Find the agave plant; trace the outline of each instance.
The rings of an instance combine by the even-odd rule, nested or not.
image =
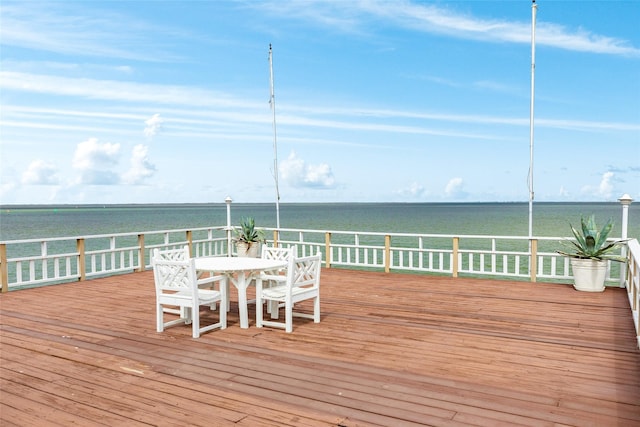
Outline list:
[[[599,231],[593,214],[586,219],[581,216],[581,228],[579,231],[570,224],[575,240],[562,242],[572,248],[573,252],[555,251],[562,255],[574,258],[600,260],[611,260],[621,262],[627,261],[624,257],[609,253],[621,245],[626,240],[620,240],[612,242],[607,241],[608,236],[614,226],[611,218]]]
[[[255,222],[254,218],[243,218],[240,224],[240,228],[235,231],[236,234],[235,241],[248,243],[261,242],[265,242],[264,231],[261,229],[257,229],[255,226]]]

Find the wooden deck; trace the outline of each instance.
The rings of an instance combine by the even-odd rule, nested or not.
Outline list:
[[[640,426],[640,353],[624,289],[608,289],[602,294],[580,293],[565,285],[542,284],[326,269],[322,270],[322,321],[318,324],[295,318],[294,332],[255,327],[255,308],[250,308],[251,328],[244,330],[238,327],[237,305],[232,301],[229,328],[206,333],[198,340],[191,339],[191,327],[178,326],[161,333],[155,333],[153,280],[151,271],[82,282],[9,292],[1,295],[1,363],[0,426],[62,425],[98,426],[415,426]]]

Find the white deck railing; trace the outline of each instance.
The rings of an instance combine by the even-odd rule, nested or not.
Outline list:
[[[3,292],[13,288],[46,284],[54,284],[103,276],[141,271],[149,267],[148,259],[150,251],[155,248],[173,248],[185,245],[189,245],[194,256],[227,254],[227,235],[225,227],[211,227],[207,228],[153,231],[138,233],[123,233],[108,235],[95,235],[7,241],[0,242],[0,281]]]
[[[540,237],[534,238],[507,236],[421,234],[293,229],[281,229],[279,233],[272,229],[266,229],[274,234],[271,241],[287,246],[297,245],[300,256],[321,251],[325,267],[365,268],[377,270],[433,273],[457,277],[461,275],[481,276],[536,281],[570,281],[572,277],[569,260],[554,251],[562,237]],[[151,231],[147,232],[6,241],[0,243],[0,278],[3,291],[18,287],[57,283],[149,269],[149,251],[155,248],[172,248],[188,244],[194,256],[224,255],[228,253],[231,230],[223,226],[203,228]],[[607,278],[608,284],[621,285],[623,281],[619,263],[611,263]]]
[[[340,267],[347,268],[430,273],[457,277],[461,275],[534,281],[569,282],[573,279],[569,259],[556,253],[555,249],[562,237],[538,237],[534,238],[506,236],[417,234],[291,229],[266,229],[274,234],[268,243],[297,247],[298,255],[302,256],[321,251],[325,268]],[[188,245],[193,256],[225,256],[234,248],[230,245],[232,229],[225,226],[214,227],[54,238],[6,241],[0,242],[0,281],[2,292],[17,288],[84,280],[96,277],[142,271],[149,268],[149,252],[155,248],[173,248]],[[611,263],[607,275],[607,284],[627,288],[638,341],[640,347],[640,244],[634,238],[621,250],[628,260],[627,264]]]
[[[640,348],[640,245],[637,239],[629,241],[628,246],[626,271],[624,283],[627,290],[637,336],[638,345]]]

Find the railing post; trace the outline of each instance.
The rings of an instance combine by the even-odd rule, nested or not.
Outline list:
[[[330,253],[331,245],[331,233],[326,231],[325,236],[325,251],[326,255],[325,266],[327,268],[331,268],[331,251]]]
[[[530,278],[531,282],[536,282],[537,278],[537,249],[538,239],[531,239],[530,242],[531,253],[530,254]]]
[[[139,234],[138,236],[139,258],[139,266],[138,271],[141,272],[145,271],[146,265],[144,234]]]
[[[459,237],[454,237],[453,240],[452,262],[452,277],[457,278],[458,276],[459,265],[458,264],[459,242]]]
[[[274,230],[273,233],[273,245],[274,247],[278,247],[279,236],[279,232],[278,230]]]
[[[389,235],[385,235],[385,254],[384,258],[385,272],[388,273],[390,272],[391,258],[391,236]]]
[[[1,292],[3,293],[8,292],[8,272],[7,257],[6,244],[0,244],[0,270]]]
[[[192,230],[187,230],[186,233],[186,238],[190,257],[193,257],[193,236],[192,238],[193,233]]]
[[[226,207],[226,216],[227,222],[226,226],[227,242],[227,255],[228,257],[232,256],[232,250],[231,246],[232,240],[232,232],[233,228],[231,226],[231,214],[230,209],[232,201],[231,197],[227,196],[225,199]]]
[[[83,282],[86,278],[86,264],[85,245],[85,241],[82,237],[77,240],[78,264],[78,280]]]
[[[626,239],[628,236],[628,216],[629,206],[633,200],[626,192],[623,196],[618,199],[622,206],[622,222],[621,239]],[[621,263],[620,270],[620,280],[619,287],[624,288],[625,286],[627,263]],[[622,246],[621,255],[624,257],[626,257],[628,249],[626,243]]]

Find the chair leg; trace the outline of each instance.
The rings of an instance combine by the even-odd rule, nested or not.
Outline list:
[[[227,312],[224,308],[224,301],[220,300],[219,320],[221,324],[220,328],[222,329],[226,329],[227,325]]]
[[[221,325],[221,329],[225,329],[227,326],[227,314],[229,307],[229,279],[225,277],[220,285],[220,295],[219,308],[220,306],[219,313],[219,318]]]
[[[256,327],[260,328],[263,327],[263,305],[261,300],[257,298],[256,301]]]
[[[163,319],[164,314],[163,307],[161,304],[157,304],[156,307],[156,316],[157,328],[157,332],[163,332],[164,328],[164,317]]]
[[[269,301],[268,303],[270,307],[269,311],[271,319],[278,319],[279,317],[279,305],[278,301]]]
[[[199,311],[199,307],[191,307],[192,321],[192,332],[193,338],[199,338],[200,334],[200,326]]]
[[[314,323],[319,323],[320,321],[320,297],[318,294],[314,299],[314,315],[313,313],[314,319]]]
[[[263,306],[264,300],[262,299],[262,295],[260,287],[256,286],[256,327],[260,328],[263,327]],[[271,303],[267,300],[267,304]]]
[[[227,312],[230,311],[230,291],[229,280],[231,279],[227,279],[225,282],[225,290],[226,296],[225,300],[226,310]],[[222,301],[221,304],[222,306]]]
[[[293,310],[293,304],[289,302],[289,303],[286,304],[285,309],[285,330],[288,334],[292,332]]]

